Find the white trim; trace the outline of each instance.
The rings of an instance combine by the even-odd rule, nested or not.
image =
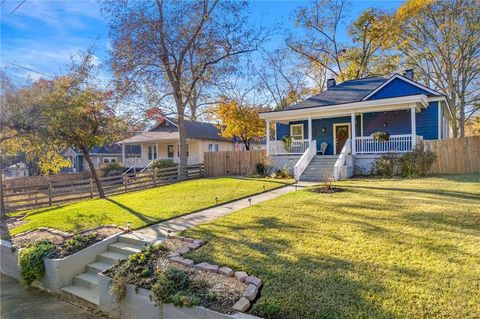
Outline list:
[[[441,104],[442,103],[438,102],[438,132],[437,139],[443,139],[442,128],[442,115]]]
[[[308,140],[311,141],[313,140],[312,135],[312,119],[310,116],[308,119]]]
[[[352,112],[351,117],[351,133],[350,133],[352,142],[353,141],[355,141],[356,137],[356,117],[355,113]],[[356,147],[355,143],[352,143],[351,148],[351,153],[353,156],[356,152]]]
[[[290,136],[292,139],[293,140],[292,128],[297,126],[301,126],[302,128],[302,138],[300,139],[296,139],[299,140],[303,140],[305,139],[304,134],[304,124],[291,124],[290,127]]]
[[[147,131],[151,131],[158,128],[161,124],[164,124],[162,123],[158,123],[156,124],[150,129]],[[178,128],[178,125],[172,121],[170,120],[166,117],[164,117],[164,119],[173,125]]]
[[[378,87],[363,98],[362,99],[363,102],[378,92],[383,88],[393,81],[393,80],[397,78],[428,92],[432,94],[438,95],[441,94],[421,84],[411,80],[399,74],[395,74],[391,77],[385,82]]]
[[[351,123],[347,122],[343,123],[333,123],[333,154],[336,155],[336,126],[344,126],[348,125],[349,133],[349,137],[351,140]]]
[[[416,145],[416,114],[415,109],[413,106],[410,111],[411,113],[411,133],[412,139],[411,141],[412,145],[412,149],[415,149]]]
[[[270,152],[270,121],[268,120],[266,120],[266,155],[268,156]],[[277,125],[275,121],[275,136],[277,133]]]
[[[361,137],[365,136],[364,135],[364,124],[363,113],[361,113],[360,116],[361,121],[361,125],[360,130],[361,130],[360,134],[361,132]]]
[[[349,116],[353,112],[359,113],[366,112],[373,112],[399,110],[410,108],[410,104],[415,103],[418,111],[428,106],[428,96],[421,94],[402,97],[383,99],[356,102],[320,107],[315,107],[299,109],[277,111],[260,113],[260,118],[280,121],[285,120],[292,120],[307,119],[310,115],[312,118],[323,117],[334,117]]]

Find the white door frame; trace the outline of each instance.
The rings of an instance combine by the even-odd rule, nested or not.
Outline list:
[[[348,138],[351,138],[351,133],[352,135],[351,128],[351,124],[350,122],[346,122],[344,123],[333,123],[333,151],[334,155],[337,155],[336,150],[336,126],[348,126]]]

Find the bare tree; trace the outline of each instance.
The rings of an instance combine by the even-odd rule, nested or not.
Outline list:
[[[448,99],[450,111],[453,117],[452,125],[454,136],[464,136],[465,121],[476,112],[475,103],[480,102],[480,8],[477,1],[469,0],[447,0],[430,3],[424,6],[417,12],[411,13],[407,10],[400,8],[396,15],[399,27],[399,35],[397,48],[405,55],[407,65],[414,67],[421,81],[443,93]]]
[[[254,51],[264,38],[263,33],[248,26],[247,2],[208,0],[184,1],[125,1],[108,1],[104,3],[102,10],[110,18],[110,32],[112,40],[112,66],[118,85],[125,88],[134,89],[147,83],[158,87],[161,92],[166,85],[172,93],[176,111],[179,133],[180,161],[180,178],[186,177],[187,155],[185,128],[186,109],[200,83],[209,79],[219,66],[234,62],[240,55]]]

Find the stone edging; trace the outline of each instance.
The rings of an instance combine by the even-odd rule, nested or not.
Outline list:
[[[40,227],[32,229],[21,233],[19,233],[12,237],[17,237],[26,235],[32,232],[40,230],[46,231],[59,236],[66,238],[72,237],[73,235],[74,234],[58,230],[53,228],[45,227]]]
[[[241,298],[233,305],[233,310],[241,312],[246,312],[251,306],[254,300],[257,298],[259,290],[262,285],[262,280],[245,272],[241,271],[234,271],[230,268],[225,266],[220,267],[220,266],[203,262],[196,264],[192,260],[181,257],[191,251],[198,249],[206,243],[203,240],[195,239],[174,235],[168,235],[167,239],[176,239],[185,242],[186,244],[174,252],[168,253],[167,258],[171,261],[187,267],[190,267],[198,271],[204,271],[219,274],[228,277],[234,277],[241,282],[247,284],[247,286]]]

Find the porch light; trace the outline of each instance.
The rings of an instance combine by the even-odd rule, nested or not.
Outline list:
[[[326,128],[324,127],[322,127],[321,132],[324,133],[326,132]]]
[[[387,127],[387,122],[384,122],[383,125],[383,127]]]

